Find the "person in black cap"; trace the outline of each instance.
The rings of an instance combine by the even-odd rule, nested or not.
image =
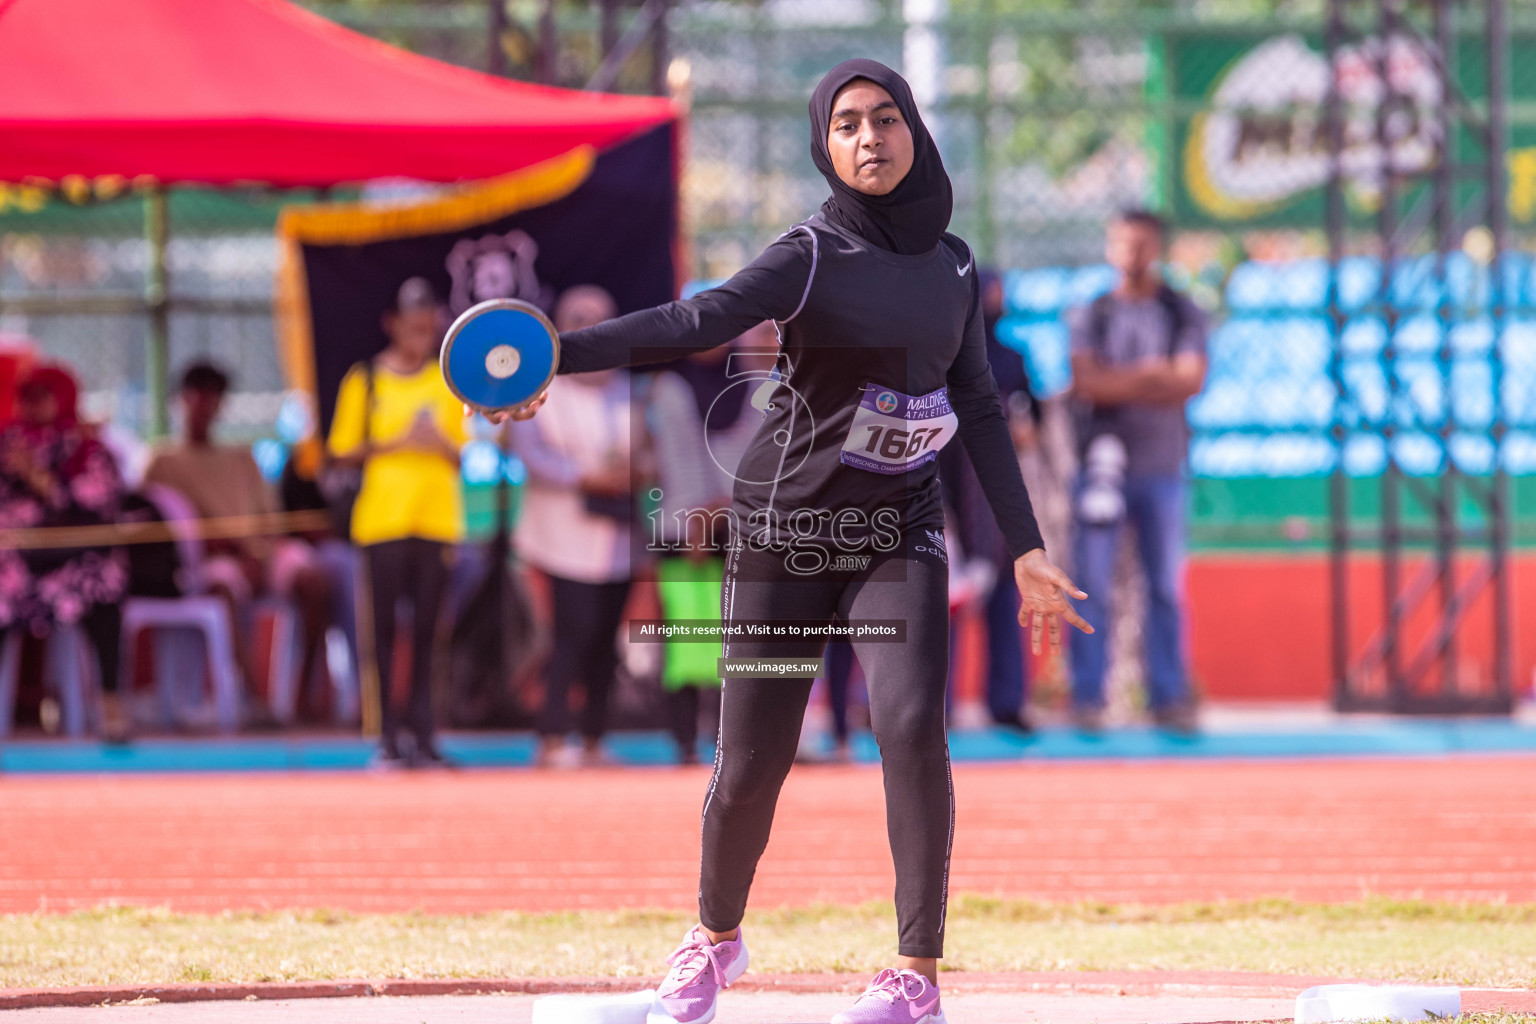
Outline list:
[[[1037,650],[1045,633],[1059,646],[1062,619],[1090,631],[1067,598],[1086,596],[1047,558],[990,371],[974,256],[962,240],[946,232],[953,202],[950,181],[903,78],[878,62],[853,59],[827,73],[810,100],[812,158],[833,191],[818,213],[795,226],[725,284],[692,297],[561,336],[560,374],[660,361],[721,344],[762,320],[776,321],[781,340],[776,377],[761,403],[763,422],[736,471],[722,604],[727,628],[798,621],[848,626],[894,619],[903,634],[897,642],[852,638],[868,683],[872,725],[882,752],[889,836],[896,870],[898,957],[834,1024],[943,1024],[936,971],[943,944],[953,810],[944,710],[948,654],[947,563],[935,455],[958,435],[973,464],[1009,548],[1021,597],[1020,621],[1029,625]],[[776,642],[744,632],[727,634],[724,661],[758,668],[725,680],[715,766],[704,805],[700,922],[673,954],[650,1021],[695,1024],[713,1019],[718,991],[739,976],[748,961],[740,927],[754,870],[767,842],[779,789],[793,759],[812,678],[778,676],[772,657],[821,658],[826,635]],[[510,415],[532,415],[538,400]]]

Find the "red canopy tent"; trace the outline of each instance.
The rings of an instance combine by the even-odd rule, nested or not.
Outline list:
[[[147,368],[152,434],[164,433],[169,299],[163,270],[167,225],[163,186],[179,184],[321,186],[395,176],[443,183],[504,175],[586,147],[599,151],[679,118],[669,99],[579,92],[509,81],[424,58],[355,33],[281,0],[0,0],[0,181],[52,184],[71,179],[127,178],[148,185],[146,226],[152,253],[143,308],[150,317]]]
[[[389,47],[280,0],[0,0],[0,181],[59,180],[67,176],[149,176],[164,184],[256,182],[284,186],[325,185],[394,175],[440,182],[481,178],[512,171],[587,144],[600,148],[677,117],[668,99],[575,92],[503,80]]]

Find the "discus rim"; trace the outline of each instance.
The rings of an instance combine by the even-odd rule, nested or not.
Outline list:
[[[557,373],[560,361],[560,345],[559,334],[549,317],[537,306],[520,299],[499,298],[486,300],[469,307],[454,320],[446,332],[439,354],[439,366],[442,377],[449,390],[467,406],[481,413],[495,413],[522,408],[531,402],[546,389]],[[488,406],[465,395],[448,371],[448,361],[454,341],[468,324],[482,315],[499,310],[507,310],[528,314],[537,320],[547,333],[552,346],[550,372],[528,400],[511,406]]]

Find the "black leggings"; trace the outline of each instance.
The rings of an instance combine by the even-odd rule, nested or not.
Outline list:
[[[616,636],[630,587],[630,581],[588,583],[550,576],[553,611],[553,648],[546,678],[546,692],[538,729],[543,737],[562,736],[568,731],[568,696],[572,683],[579,683],[586,690],[581,733],[589,740],[600,739],[606,730],[608,701],[618,663]]]
[[[408,538],[365,546],[370,584],[374,654],[382,717],[382,746],[394,752],[400,723],[392,698],[394,657],[398,604],[403,597],[412,603],[412,646],[410,691],[405,720],[420,750],[432,747],[433,727],[431,684],[439,610],[447,581],[446,544],[420,538]]]
[[[783,553],[734,546],[728,555],[722,596],[723,618],[728,623],[791,619],[820,621],[905,620],[905,643],[852,641],[865,672],[873,731],[881,749],[889,840],[895,865],[900,956],[942,957],[949,858],[953,834],[953,795],[944,717],[948,664],[947,562],[941,542],[918,530],[893,552],[873,552],[867,567],[803,576],[786,571]],[[710,931],[730,931],[740,925],[757,863],[767,843],[778,794],[795,756],[812,679],[726,678],[714,773],[704,805],[700,921]],[[820,657],[826,641],[780,643],[731,637],[726,645],[726,657]]]

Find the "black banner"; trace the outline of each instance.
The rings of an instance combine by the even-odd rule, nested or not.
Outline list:
[[[454,207],[441,229],[422,231],[422,217],[354,208],[354,213],[297,211],[278,228],[290,246],[291,268],[302,276],[291,336],[286,341],[290,371],[296,385],[314,384],[321,432],[328,430],[339,382],[353,364],[381,350],[386,342],[381,322],[403,280],[418,275],[432,282],[450,320],[472,304],[492,298],[519,298],[551,311],[558,294],[575,285],[595,284],[611,293],[621,313],[665,303],[676,296],[676,191],[673,125],[652,130],[583,161],[567,161],[557,170],[543,169],[544,183],[524,187],[527,176],[515,175],[489,187],[501,195],[540,196],[535,206],[518,200],[487,200],[488,219],[465,218],[465,203],[474,204],[472,185],[466,198],[425,204]],[[369,224],[347,225],[348,215]],[[497,215],[511,205],[516,211]]]

